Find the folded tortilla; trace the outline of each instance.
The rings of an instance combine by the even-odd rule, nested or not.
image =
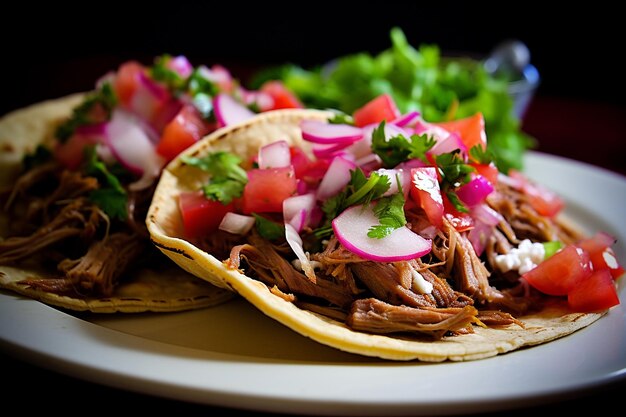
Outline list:
[[[180,311],[211,306],[229,300],[235,295],[231,292],[214,286],[182,271],[174,263],[164,269],[143,268],[120,279],[120,283],[110,297],[84,297],[60,295],[28,287],[19,282],[25,279],[55,277],[55,271],[46,270],[29,262],[13,265],[0,265],[0,287],[52,305],[72,310],[89,311],[101,313],[154,311],[159,312]],[[21,170],[23,156],[34,151],[39,144],[45,144],[52,140],[54,130],[59,123],[71,115],[72,111],[84,98],[84,93],[65,97],[40,103],[9,113],[0,119],[0,191],[9,187]],[[0,240],[6,233],[8,220],[0,209]]]
[[[177,199],[180,192],[197,190],[206,179],[197,169],[184,164],[179,157],[168,165],[162,175],[148,213],[147,223],[149,231],[156,246],[184,269],[217,286],[229,289],[243,296],[263,313],[287,326],[295,331],[316,341],[347,352],[396,360],[415,360],[437,362],[446,360],[459,361],[490,357],[524,347],[541,344],[570,334],[592,323],[601,317],[601,313],[571,313],[564,307],[557,304],[539,314],[521,317],[525,328],[514,325],[504,328],[486,328],[475,326],[473,334],[456,335],[436,341],[426,341],[399,336],[377,335],[354,331],[341,322],[301,308],[272,292],[264,283],[246,276],[244,272],[227,268],[221,259],[203,251],[185,239]],[[299,124],[303,119],[326,120],[330,113],[312,110],[281,110],[260,115],[248,121],[221,130],[209,135],[182,154],[188,156],[201,157],[218,150],[232,151],[245,160],[255,155],[261,146],[283,138],[293,145],[306,147],[302,140]]]

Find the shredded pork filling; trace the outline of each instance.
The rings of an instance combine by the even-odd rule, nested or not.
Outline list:
[[[54,263],[56,267],[47,268],[51,271],[50,277],[22,280],[21,284],[45,291],[60,294],[78,296],[110,296],[126,271],[141,259],[156,252],[150,249],[147,230],[143,221],[152,192],[151,188],[140,193],[129,192],[126,221],[112,220],[94,203],[88,197],[90,192],[101,187],[95,177],[85,176],[78,172],[65,170],[55,163],[46,163],[24,173],[5,196],[3,207],[10,220],[8,236],[0,240],[0,265],[18,265],[23,262],[30,262],[34,259],[43,264]]]
[[[503,214],[504,220],[495,227],[482,257],[477,255],[468,237],[468,232],[459,232],[445,218],[443,227],[434,234],[432,252],[420,259],[388,263],[367,261],[344,248],[335,237],[330,238],[321,252],[310,254],[310,259],[316,263],[316,283],[310,280],[289,261],[296,257],[282,245],[277,245],[262,238],[254,230],[245,237],[246,242],[233,247],[225,264],[267,284],[271,291],[307,310],[342,321],[354,330],[378,334],[401,333],[415,334],[436,339],[449,335],[471,333],[474,325],[497,327],[515,325],[523,327],[523,323],[515,317],[542,307],[543,297],[523,284],[518,273],[503,273],[494,268],[494,257],[509,251],[523,239],[574,241],[578,236],[555,220],[541,216],[528,204],[523,193],[501,183],[488,201],[491,207]],[[425,214],[413,209],[406,217],[415,231],[423,228]],[[415,272],[432,286],[432,291],[423,293],[412,283]],[[211,242],[205,241],[205,250],[212,252]]]

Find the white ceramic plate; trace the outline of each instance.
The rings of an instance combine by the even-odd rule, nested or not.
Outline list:
[[[0,340],[2,346],[30,361],[86,380],[156,395],[210,404],[267,411],[325,414],[440,414],[490,411],[549,400],[626,377],[626,309],[623,303],[596,323],[572,335],[547,344],[473,362],[429,364],[389,362],[347,354],[310,341],[269,319],[241,300],[211,309],[177,314],[103,315],[70,315],[37,302],[0,292]],[[568,206],[567,214],[584,226],[587,231],[606,230],[618,236],[617,254],[622,263],[626,263],[626,224],[622,215],[626,202],[626,178],[585,164],[543,154],[530,153],[526,164],[529,175],[562,194]],[[626,293],[623,282],[619,289],[622,302],[626,304]]]

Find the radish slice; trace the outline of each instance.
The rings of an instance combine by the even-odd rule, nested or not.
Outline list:
[[[298,233],[295,229],[291,224],[285,223],[285,236],[288,243],[299,260],[302,268],[305,274],[312,282],[316,283],[316,276],[312,265],[310,261],[306,255],[303,248],[303,243],[301,238]]]
[[[471,181],[463,185],[456,190],[456,193],[463,202],[470,207],[475,206],[483,201],[494,189],[493,185],[485,178],[481,175],[475,175]]]
[[[231,125],[242,122],[255,116],[255,113],[250,110],[240,103],[236,101],[233,97],[224,93],[222,93],[215,96],[213,104],[216,118],[220,127]]]
[[[370,227],[380,224],[378,219],[375,215],[371,204],[367,206],[357,205],[348,208],[332,221],[332,226],[336,236],[342,245],[355,254],[365,259],[381,262],[395,262],[418,258],[430,252],[433,241],[423,238],[406,227],[402,227],[393,231],[386,237],[381,239],[371,238],[366,235]]]
[[[323,201],[337,194],[349,183],[351,176],[350,171],[355,169],[356,165],[354,162],[339,156],[333,159],[317,190],[317,199]]]
[[[356,127],[344,124],[334,124],[312,120],[305,120],[300,123],[303,139],[312,142],[322,144],[334,144],[341,143],[348,144],[356,142],[363,137],[363,133],[361,129]]]
[[[409,125],[412,122],[418,117],[419,117],[420,113],[416,111],[413,111],[401,116],[393,121],[392,123],[397,126],[402,127]]]
[[[140,180],[128,186],[132,190],[138,190],[149,187],[158,176],[165,162],[165,159],[158,155],[153,144],[144,130],[142,130],[132,117],[123,111],[115,110],[113,114],[112,118],[106,129],[105,142],[113,155],[124,167],[134,174],[142,176]]]
[[[227,212],[223,218],[219,226],[219,229],[233,234],[244,235],[249,232],[255,223],[255,217],[243,215],[232,212]]]
[[[258,160],[258,164],[260,169],[288,167],[291,163],[291,158],[289,146],[285,140],[280,140],[263,146],[259,149]]]

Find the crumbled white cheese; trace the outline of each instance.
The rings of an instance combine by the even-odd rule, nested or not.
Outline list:
[[[412,290],[417,293],[424,294],[431,294],[433,290],[433,286],[431,282],[426,281],[422,275],[416,270],[412,269]]]
[[[512,249],[509,253],[496,256],[495,261],[498,268],[503,272],[507,272],[513,270],[517,270],[521,276],[535,267],[545,259],[545,249],[542,243],[533,243],[528,239],[521,241],[518,247]]]

